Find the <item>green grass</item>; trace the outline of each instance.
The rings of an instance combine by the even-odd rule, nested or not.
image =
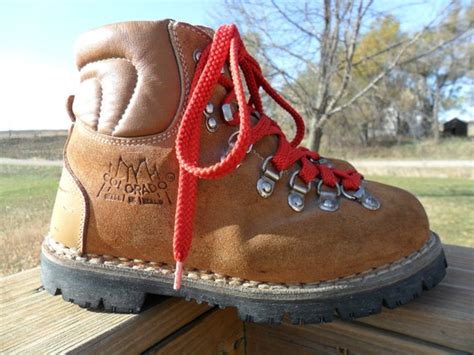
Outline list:
[[[466,159],[471,159],[474,155],[474,140],[465,138],[449,138],[441,139],[438,144],[432,140],[414,141],[407,141],[399,143],[385,141],[371,147],[349,146],[342,140],[329,140],[328,135],[323,137],[323,139],[320,151],[322,155],[347,159]],[[57,159],[61,159],[64,145],[66,138],[66,132],[60,132],[54,136],[29,136],[9,138],[7,137],[0,137],[0,156],[4,157],[22,159],[30,158]],[[337,144],[346,144],[341,146]]]
[[[456,160],[461,159],[472,159],[474,156],[474,140],[465,138],[449,138],[441,139],[438,144],[434,140],[413,141],[403,142],[399,144],[394,143],[369,147],[358,147],[356,146],[348,148],[343,146],[339,147],[333,142],[329,142],[323,138],[323,142],[320,150],[322,155],[347,159],[358,159],[356,160],[368,159],[452,159]]]
[[[51,193],[55,191],[60,175],[61,168],[57,167],[29,166],[22,166],[0,165],[0,208],[22,208],[26,206],[36,206],[43,203],[45,198],[51,197]]]
[[[0,275],[13,273],[37,265],[41,240],[47,231],[61,169],[57,167],[40,167],[0,165],[0,243],[2,247],[0,251]]]
[[[371,178],[373,180],[400,187],[411,192],[417,196],[425,207],[430,220],[431,229],[437,232],[444,243],[474,247],[474,180],[461,178],[451,178],[447,179],[441,178],[392,177],[384,177],[379,176]]]
[[[61,132],[54,136],[37,137],[33,136],[29,137],[0,138],[0,147],[1,157],[19,159],[38,158],[52,160],[58,160],[62,159],[63,148],[67,137],[65,134]]]
[[[57,167],[37,167],[0,165],[0,246],[0,275],[10,274],[37,265],[41,240],[47,231],[61,169]],[[474,180],[459,178],[424,178],[402,177],[383,177],[377,176],[372,179],[397,186],[408,190],[418,196],[426,208],[431,222],[432,229],[439,233],[444,243],[474,247]]]

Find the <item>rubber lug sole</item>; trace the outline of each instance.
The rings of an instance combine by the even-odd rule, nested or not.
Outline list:
[[[341,287],[325,288],[324,292],[314,294],[301,292],[292,293],[248,292],[236,287],[226,289],[207,284],[195,284],[188,281],[178,293],[172,289],[172,277],[164,278],[151,277],[134,270],[125,270],[85,265],[71,260],[63,260],[50,253],[43,247],[41,258],[41,276],[44,288],[52,295],[62,294],[63,299],[88,309],[100,309],[111,312],[128,313],[137,313],[143,310],[146,299],[156,295],[167,296],[175,296],[223,308],[231,306],[237,307],[240,318],[245,321],[260,323],[280,323],[286,315],[292,324],[314,324],[330,322],[336,317],[346,320],[367,316],[381,312],[382,306],[392,309],[407,303],[421,295],[423,291],[431,289],[441,281],[446,273],[447,262],[438,238],[436,248],[419,259],[416,265],[408,265],[379,276],[374,275],[369,282],[363,279],[359,286],[354,281],[354,286],[348,287],[347,282],[344,292],[340,291]]]

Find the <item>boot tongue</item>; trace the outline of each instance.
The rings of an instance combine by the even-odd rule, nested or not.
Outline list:
[[[275,136],[266,136],[259,141],[254,145],[254,149],[261,155],[265,157],[275,154],[278,147],[278,138]],[[196,25],[195,27],[204,32],[213,39],[215,31],[211,28],[204,26]],[[224,75],[231,79],[229,65],[227,62],[224,67],[225,69],[225,73]],[[252,126],[255,126],[258,122],[258,118],[251,114],[250,118]],[[235,99],[231,101],[237,105],[237,100]],[[214,93],[215,95],[218,89],[214,89]],[[242,80],[246,80],[243,77]],[[219,86],[221,89],[223,88]]]

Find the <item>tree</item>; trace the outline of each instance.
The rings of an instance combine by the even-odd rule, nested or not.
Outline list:
[[[469,62],[474,49],[472,41],[472,35],[469,31],[473,24],[474,16],[474,5],[472,4],[463,11],[462,7],[459,3],[455,3],[448,15],[440,25],[426,32],[414,48],[414,52],[424,52],[435,43],[442,43],[454,38],[458,39],[450,45],[441,47],[429,55],[412,62],[405,66],[405,70],[413,74],[417,83],[418,95],[421,106],[421,111],[425,124],[425,134],[433,136],[435,140],[439,140],[439,114],[441,107],[448,108],[455,106],[460,102],[459,92],[460,88],[457,84],[461,81],[472,81],[472,66]]]
[[[367,33],[366,26],[376,16],[380,18],[381,14],[371,9],[374,0],[338,0],[282,2],[275,0],[260,1],[252,0],[226,0],[226,13],[246,31],[251,30],[254,35],[247,38],[252,46],[271,73],[272,82],[284,90],[289,98],[305,116],[309,132],[308,146],[314,150],[319,150],[323,129],[327,122],[335,117],[343,117],[342,113],[351,107],[377,87],[378,83],[403,63],[408,64],[425,56],[454,39],[449,37],[442,43],[436,43],[409,57],[411,47],[430,29],[431,23],[413,36],[401,36],[395,20],[387,17],[377,25],[384,30],[391,41],[379,41],[373,36],[364,37],[365,42],[360,40],[362,35]],[[354,85],[355,75],[363,76],[366,80],[360,80]],[[372,49],[370,50],[358,50],[360,46]]]

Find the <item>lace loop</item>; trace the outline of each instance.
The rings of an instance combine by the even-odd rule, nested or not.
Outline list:
[[[235,25],[223,25],[217,30],[211,43],[201,54],[190,90],[190,98],[180,125],[176,142],[176,153],[179,164],[179,182],[173,243],[173,249],[176,266],[174,289],[180,289],[184,262],[190,250],[196,205],[197,187],[198,178],[205,179],[214,179],[222,177],[233,171],[241,164],[247,153],[247,148],[266,136],[273,135],[278,137],[278,148],[271,161],[275,168],[280,172],[299,162],[301,167],[298,175],[307,185],[319,175],[326,186],[338,186],[338,181],[342,181],[343,187],[348,190],[357,189],[362,177],[354,170],[344,171],[313,163],[320,158],[319,154],[299,146],[303,138],[305,130],[304,121],[297,111],[280,96],[264,78],[259,64],[246,50]],[[239,107],[228,124],[235,125],[240,124],[236,141],[222,160],[210,166],[202,167],[198,165],[202,124],[201,119],[203,110],[211,97],[214,87],[219,83],[228,91],[223,103],[227,104],[236,100]],[[290,114],[296,124],[296,134],[292,141],[288,141],[279,126],[265,114],[258,88],[263,89],[274,101]],[[251,127],[250,112],[257,112],[260,118],[255,127]],[[247,103],[240,71],[242,71],[250,96]],[[230,72],[230,79],[221,74],[227,60]]]

